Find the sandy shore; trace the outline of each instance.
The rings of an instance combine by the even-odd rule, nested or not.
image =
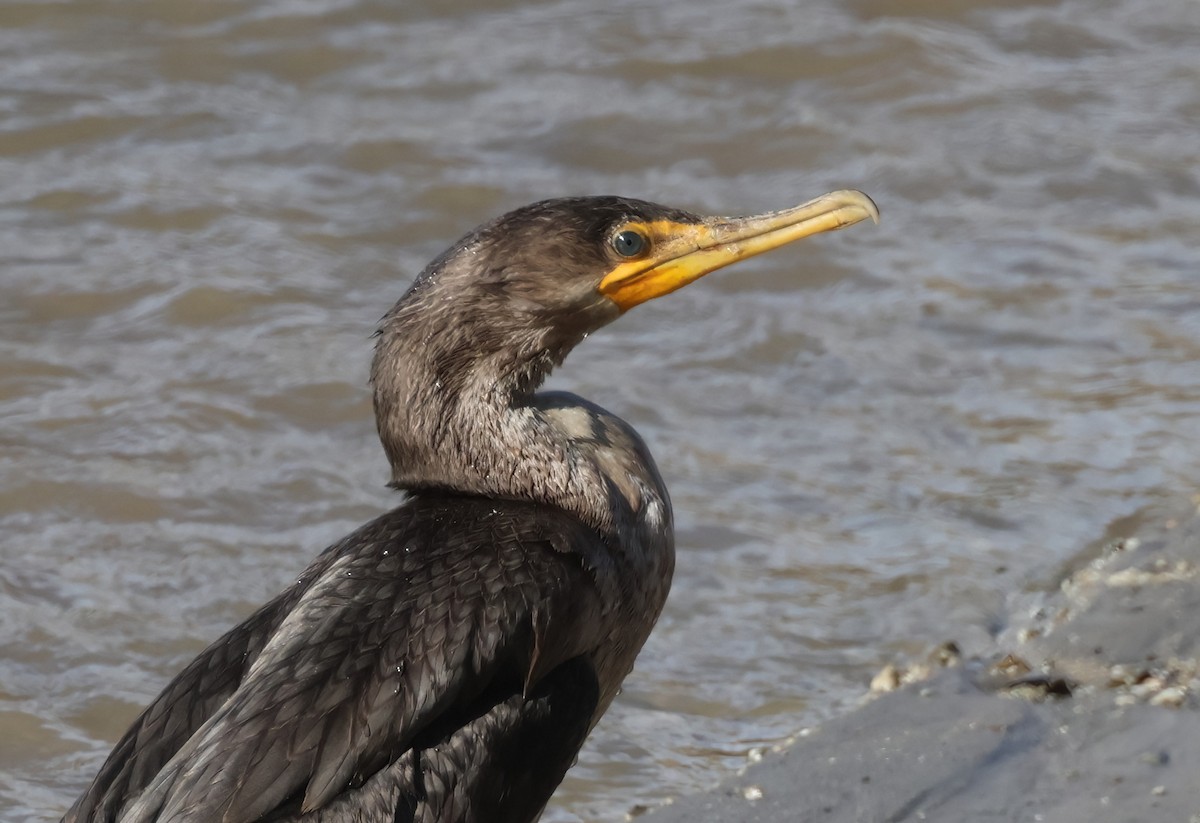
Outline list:
[[[1050,823],[1200,823],[1200,516],[1190,511],[1184,517],[1163,516],[1136,535],[1080,558],[1078,567],[1066,570],[1056,590],[1015,596],[1018,608],[994,638],[960,650],[948,643],[933,650],[927,661],[883,670],[872,685],[875,696],[856,711],[796,737],[783,751],[766,752],[734,779],[706,794],[681,798],[645,818],[653,823],[678,821],[867,823],[997,821],[1046,821]]]

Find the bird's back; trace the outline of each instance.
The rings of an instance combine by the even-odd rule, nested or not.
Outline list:
[[[619,643],[622,604],[605,602],[624,587],[605,538],[559,509],[527,503],[427,492],[361,528],[322,554],[291,587],[208,648],[179,675],[134,723],[64,821],[216,820],[531,820],[539,813],[598,715],[602,693],[612,692],[626,672],[596,671],[606,645]]]

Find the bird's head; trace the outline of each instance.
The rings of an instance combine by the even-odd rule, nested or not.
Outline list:
[[[746,217],[705,217],[639,200],[605,196],[554,199],[531,204],[486,223],[451,247],[428,266],[385,321],[385,332],[398,324],[426,326],[423,343],[436,346],[435,334],[456,366],[508,354],[513,365],[546,358],[553,366],[584,337],[634,306],[680,288],[717,269],[811,235],[848,226],[868,218],[878,219],[878,209],[866,195],[856,191],[837,191],[791,209]]]

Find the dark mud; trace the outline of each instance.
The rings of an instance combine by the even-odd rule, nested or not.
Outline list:
[[[735,778],[709,794],[680,799],[647,818],[655,823],[702,820],[741,823],[796,820],[844,823],[1004,821],[1054,821],[1058,823],[1200,821],[1200,577],[1200,518],[1193,512],[1182,518],[1162,516],[1133,536],[1080,556],[1078,567],[1063,575],[1056,588],[1014,599],[1027,601],[990,643],[959,651],[951,641],[938,646],[925,662],[887,667],[872,683],[873,693],[859,710],[797,736],[787,750],[766,753]]]

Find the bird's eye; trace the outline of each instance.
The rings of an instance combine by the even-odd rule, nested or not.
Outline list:
[[[626,229],[613,236],[611,243],[617,254],[623,257],[633,257],[643,252],[648,244],[646,237],[638,231]]]

